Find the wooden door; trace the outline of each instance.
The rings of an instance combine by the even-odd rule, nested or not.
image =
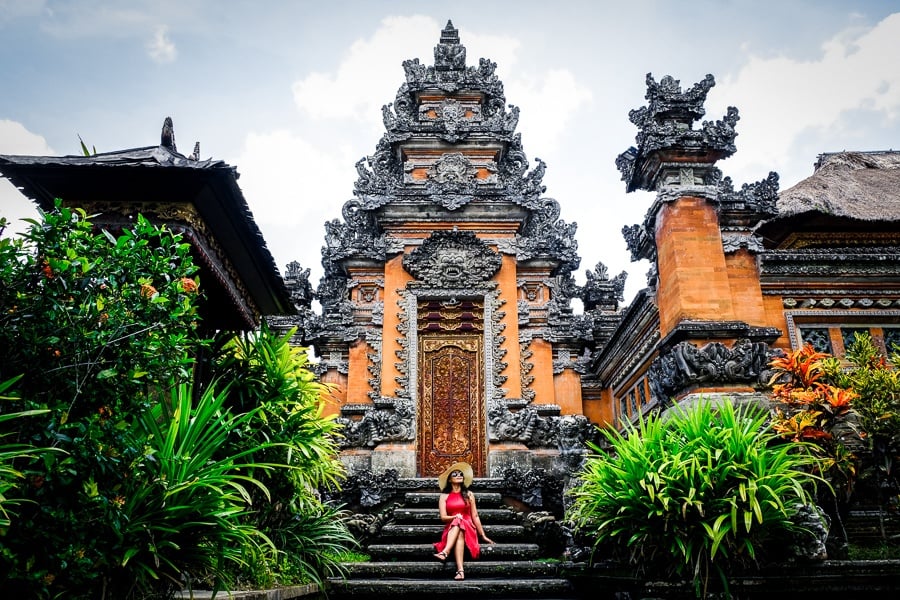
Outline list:
[[[420,398],[417,441],[418,467],[421,476],[436,476],[454,462],[465,461],[472,465],[477,477],[486,474],[486,416],[483,380],[483,337],[477,334],[426,335],[421,337],[419,350]]]

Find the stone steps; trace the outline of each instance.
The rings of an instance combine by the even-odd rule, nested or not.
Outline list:
[[[403,504],[393,510],[390,521],[381,527],[377,540],[365,549],[372,559],[368,562],[346,564],[346,577],[328,579],[328,600],[365,600],[389,596],[401,598],[421,598],[429,596],[455,596],[468,599],[489,598],[544,600],[570,600],[577,597],[572,584],[559,574],[559,563],[540,560],[540,546],[528,538],[528,531],[522,524],[523,516],[504,505],[502,494],[496,491],[476,492],[479,514],[487,534],[498,543],[481,545],[481,555],[478,560],[467,559],[465,563],[465,581],[454,580],[456,569],[452,556],[445,562],[435,560],[433,543],[439,540],[443,527],[440,523],[437,509],[439,492],[413,491],[405,494]],[[488,480],[473,485],[473,489],[483,489],[493,483]]]
[[[440,537],[444,528],[442,525],[406,524],[388,524],[381,529],[381,539],[386,542],[393,541],[401,541],[424,538],[437,541]],[[485,532],[494,542],[513,541],[522,541],[526,534],[525,527],[519,525],[484,525]],[[481,516],[482,524],[486,522],[485,516]]]
[[[409,508],[395,509],[393,515],[394,520],[398,523],[414,523],[435,524],[438,520],[438,510],[435,506],[430,508]],[[479,506],[478,511],[481,518],[484,523],[498,524],[509,524],[518,523],[520,519],[520,515],[511,509],[505,508],[483,508]]]
[[[537,599],[547,600],[551,598],[563,600],[572,598],[573,588],[567,580],[556,578],[519,580],[510,578],[488,578],[478,579],[469,576],[467,568],[466,574],[467,578],[462,581],[453,580],[452,575],[446,579],[423,580],[419,579],[397,579],[393,578],[348,580],[333,586],[328,598],[350,597],[359,599],[368,598],[423,598],[432,596],[445,597],[453,596],[468,599],[478,598]]]
[[[411,543],[407,544],[373,544],[368,546],[367,551],[373,560],[380,561],[404,560],[411,561],[438,561],[433,556],[435,551],[432,543]],[[510,544],[496,543],[492,545],[481,545],[481,560],[534,560],[540,558],[538,544],[522,543]]]
[[[429,562],[416,561],[378,562],[362,562],[345,564],[349,578],[388,578],[409,579],[442,578],[452,577],[455,573],[455,566],[451,560],[445,563],[435,560]],[[524,578],[528,577],[547,578],[556,576],[558,572],[557,563],[528,560],[517,561],[513,560],[498,561],[486,560],[467,561],[465,568],[467,578],[490,578],[507,577]]]

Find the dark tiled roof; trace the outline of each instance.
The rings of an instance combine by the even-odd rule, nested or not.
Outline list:
[[[237,182],[239,175],[236,168],[220,160],[195,160],[161,145],[83,156],[40,156],[0,155],[0,174],[6,177],[27,196],[46,209],[51,209],[56,196],[73,203],[92,200],[148,202],[189,201],[193,203],[239,272],[263,315],[290,313],[294,312],[285,284]]]

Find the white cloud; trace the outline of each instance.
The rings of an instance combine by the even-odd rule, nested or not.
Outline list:
[[[371,37],[357,40],[350,47],[335,71],[331,73],[314,72],[292,85],[294,100],[299,109],[314,119],[330,118],[335,119],[347,118],[372,124],[374,133],[382,134],[381,106],[394,100],[397,90],[404,81],[402,61],[417,57],[426,65],[433,64],[433,48],[438,41],[440,31],[445,26],[428,16],[386,17]],[[480,57],[489,58],[509,71],[515,63],[515,55],[520,43],[514,38],[502,36],[469,34],[463,31],[461,42],[467,49],[467,65],[477,65]]]
[[[163,25],[158,27],[155,31],[152,39],[147,46],[150,57],[156,62],[161,64],[173,62],[177,57],[177,49],[175,45],[168,36],[168,27]]]
[[[556,149],[559,138],[583,104],[588,103],[594,98],[589,88],[579,83],[570,71],[563,69],[552,69],[538,79],[514,79],[506,82],[507,96],[516,99],[515,103],[522,109],[519,130],[527,132],[527,139],[522,138],[527,148],[533,148],[543,152],[551,152]]]
[[[45,155],[51,155],[55,154],[42,136],[30,132],[20,123],[14,121],[0,119],[0,154]],[[20,233],[26,229],[26,224],[22,223],[20,219],[29,218],[36,218],[38,214],[37,210],[31,201],[27,198],[5,178],[0,178],[0,217],[5,217],[10,223],[10,227],[4,234]]]
[[[725,169],[753,171],[757,179],[770,169],[780,170],[798,157],[792,155],[792,145],[803,135],[815,134],[849,141],[847,149],[860,149],[852,147],[855,139],[844,118],[851,111],[862,109],[880,112],[888,121],[895,121],[900,113],[900,71],[893,64],[900,55],[900,14],[893,14],[867,30],[849,29],[825,41],[818,60],[802,61],[783,56],[771,58],[752,56],[735,76],[723,78],[710,94],[710,116],[716,118],[723,113],[725,104],[737,104],[740,110],[738,152]],[[787,173],[789,181],[812,174],[806,166],[803,173]],[[812,164],[813,156],[800,157],[804,165]]]
[[[240,155],[229,163],[238,165],[241,176],[239,183],[256,221],[260,227],[279,268],[292,260],[317,256],[324,237],[324,222],[340,216],[340,209],[344,201],[352,197],[352,182],[356,180],[355,161],[348,150],[329,151],[285,130],[263,133],[250,133],[246,138]],[[303,267],[316,267],[305,263]]]
[[[292,86],[295,103],[300,110],[315,119],[328,118],[348,118],[364,121],[372,120],[374,114],[380,116],[380,107],[393,99],[403,75],[401,62],[409,57],[410,48],[430,48],[436,40],[435,32],[438,26],[433,19],[422,16],[408,17],[390,17],[382,20],[380,28],[369,38],[357,40],[352,44],[334,74],[315,72]]]
[[[45,10],[49,11],[49,8],[45,8],[46,0],[0,0],[0,23],[24,17],[30,17],[42,14]]]

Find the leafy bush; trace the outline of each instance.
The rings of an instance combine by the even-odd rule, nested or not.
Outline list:
[[[258,446],[266,449],[254,453],[255,460],[289,465],[290,469],[270,470],[257,475],[277,501],[264,503],[259,490],[252,490],[254,510],[246,518],[268,536],[281,554],[275,565],[258,565],[247,572],[248,580],[263,586],[294,580],[322,582],[324,576],[336,574],[341,568],[337,557],[356,543],[345,525],[340,510],[320,501],[318,490],[336,487],[345,474],[342,463],[338,460],[337,422],[322,414],[324,385],[313,380],[305,350],[289,345],[294,330],[278,336],[264,324],[259,331],[230,339],[224,346],[213,370],[230,385],[229,401],[236,411],[254,407],[253,417],[231,436],[221,451],[222,456],[239,453]]]
[[[676,406],[668,418],[650,417],[620,433],[610,429],[603,432],[613,449],[609,456],[593,445],[596,454],[586,461],[579,485],[572,491],[573,503],[568,516],[582,532],[594,538],[596,547],[609,546],[619,559],[655,576],[679,576],[693,581],[698,595],[704,593],[711,573],[717,573],[724,584],[728,571],[752,566],[766,550],[766,542],[798,529],[792,520],[802,506],[812,503],[811,489],[818,479],[808,471],[815,461],[801,445],[775,444],[777,435],[765,427],[766,413],[748,405],[735,409],[729,402],[715,407],[703,401],[687,410]]]
[[[260,481],[247,473],[261,473],[279,466],[253,462],[253,451],[262,452],[267,445],[222,457],[215,458],[229,436],[253,418],[253,413],[234,414],[223,409],[228,390],[217,394],[212,387],[207,387],[194,405],[191,386],[181,385],[172,391],[171,401],[157,404],[139,417],[146,438],[144,452],[131,466],[133,475],[122,489],[118,511],[109,515],[115,542],[111,548],[113,561],[108,587],[118,595],[127,593],[141,597],[151,594],[177,591],[199,579],[211,580],[216,589],[228,589],[237,579],[234,574],[250,560],[266,563],[271,543],[257,528],[243,521],[250,509],[251,489],[259,490],[268,500],[268,491]]]
[[[136,476],[132,466],[144,455],[144,437],[139,434],[139,416],[163,398],[169,385],[192,377],[192,355],[202,343],[196,334],[198,289],[189,247],[180,237],[139,217],[120,232],[96,232],[84,212],[58,205],[20,237],[0,239],[0,381],[21,374],[10,409],[17,411],[44,411],[44,415],[3,424],[8,441],[61,451],[17,457],[14,469],[23,475],[16,483],[16,496],[22,500],[18,513],[0,539],[0,581],[25,597],[100,597],[110,571],[119,567],[115,560],[115,538],[110,529]]]
[[[858,458],[851,450],[859,435],[850,427],[851,409],[858,399],[858,394],[852,389],[835,385],[826,372],[826,362],[832,358],[826,353],[817,352],[811,345],[807,344],[802,347],[772,360],[772,398],[775,405],[772,421],[773,430],[787,440],[811,442],[810,447],[820,459],[822,474],[837,493],[837,501],[846,502],[852,494],[858,469]]]
[[[139,216],[120,232],[95,231],[84,212],[59,206],[21,238],[0,238],[0,381],[8,380],[9,411],[0,416],[0,507],[10,523],[0,527],[0,596],[31,598],[163,598],[174,589],[200,581],[219,587],[236,584],[248,572],[312,580],[333,569],[333,559],[320,559],[321,550],[343,550],[349,537],[335,509],[318,502],[316,486],[335,485],[342,475],[333,438],[335,422],[321,417],[317,386],[297,350],[264,332],[243,348],[236,341],[214,369],[221,379],[192,386],[195,356],[211,343],[200,337],[197,307],[201,292],[187,242]]]
[[[867,333],[854,333],[854,340],[847,349],[845,357],[850,366],[846,368],[839,359],[832,357],[823,358],[823,369],[826,379],[837,387],[850,391],[854,397],[852,409],[858,420],[859,433],[863,436],[868,455],[861,466],[860,478],[866,497],[863,501],[891,507],[895,510],[900,508],[900,347],[895,346],[888,357],[876,346],[871,336]]]

